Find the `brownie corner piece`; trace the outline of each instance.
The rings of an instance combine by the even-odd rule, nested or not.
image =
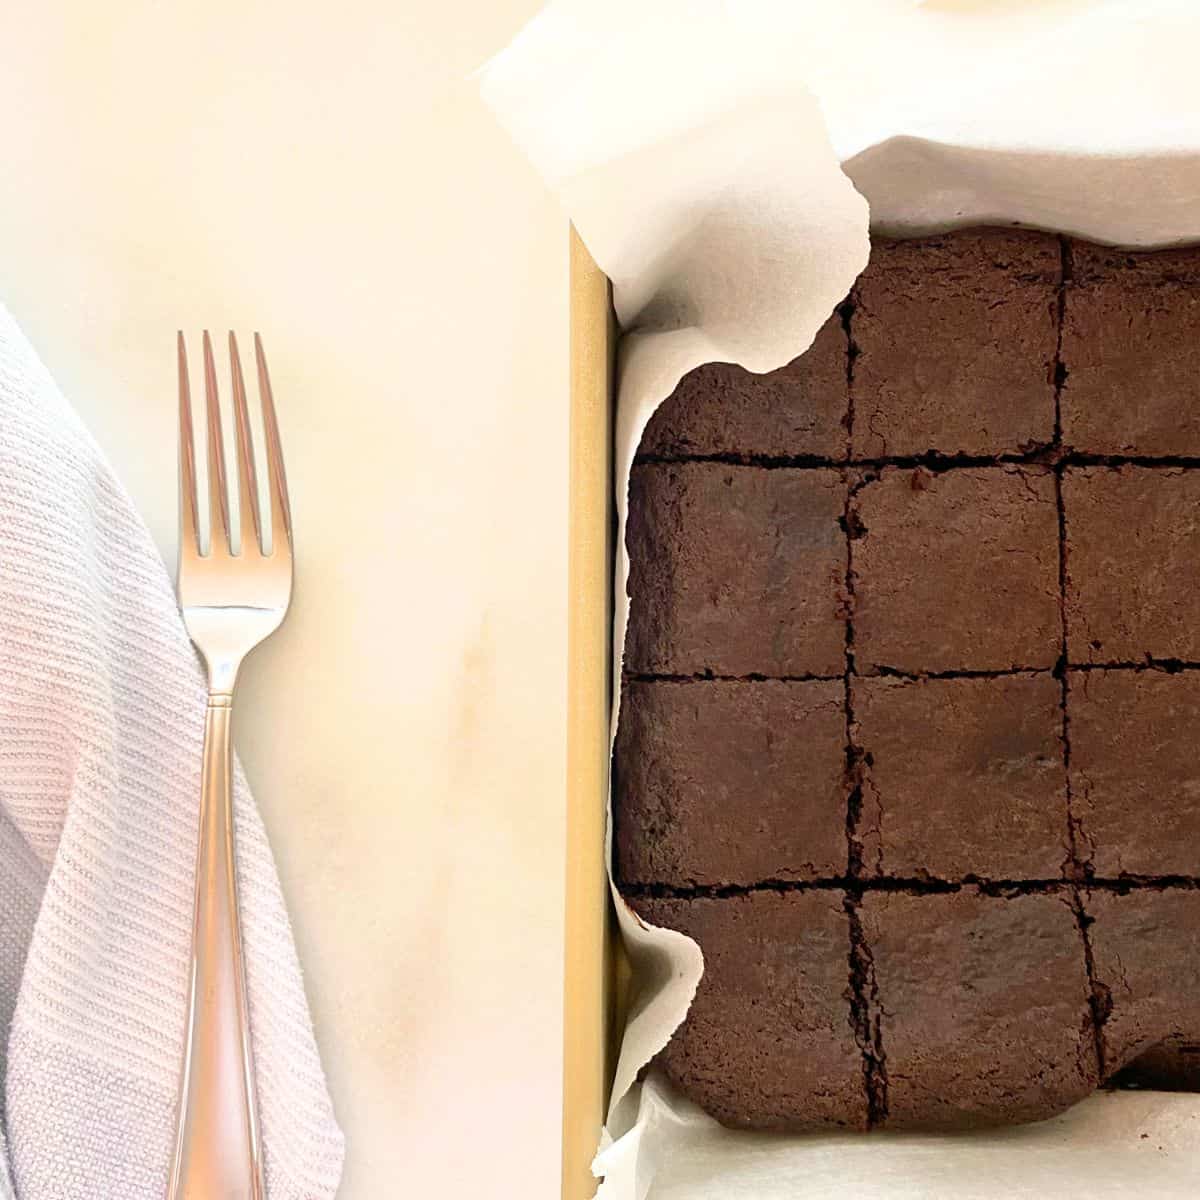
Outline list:
[[[840,1128],[865,1129],[868,1115],[862,1058],[850,1019],[849,966],[850,930],[840,891],[822,890],[781,892],[765,891],[720,898],[633,900],[634,909],[648,922],[681,931],[698,941],[704,957],[704,974],[687,1017],[658,1058],[671,1082],[719,1121],[732,1127],[797,1131]]]
[[[1069,467],[1062,480],[1066,536],[1066,614],[1069,658],[1072,663],[1142,664],[1150,660],[1200,661],[1200,622],[1195,621],[1194,597],[1200,589],[1200,471],[1176,467],[1124,466]]]
[[[804,676],[832,677],[844,672],[846,543],[842,526],[847,488],[840,472],[832,469],[771,469],[706,462],[636,464],[631,472],[626,540],[630,562],[628,590],[631,601],[623,667],[633,675]]]
[[[1064,374],[1061,401],[1062,430],[1065,443],[1084,454],[1127,456],[1200,456],[1200,264],[1200,250],[1194,247],[1141,252],[1074,241],[1071,245],[1071,277],[1065,291],[1061,351]]]
[[[863,867],[869,874],[950,882],[972,877],[994,880],[1057,879],[1070,853],[1061,685],[1047,672],[998,676],[909,679],[870,677],[853,679],[852,694],[856,745],[862,757],[860,836]]]
[[[849,344],[840,311],[830,315],[808,350],[778,370],[758,375],[731,363],[707,363],[688,372],[648,421],[638,452],[639,456],[677,458],[717,456],[740,458],[813,458],[840,461],[847,457],[849,400],[848,369]]]
[[[662,885],[679,888],[830,878],[843,875],[847,862],[844,687],[841,681],[725,681],[628,681],[623,690],[614,753],[613,852],[618,885]]]
[[[1200,888],[1148,886],[1129,890],[1092,890],[1086,896],[1095,985],[1103,1016],[1101,1029],[1105,1074],[1111,1078],[1126,1070],[1154,1070],[1159,1076],[1159,1085],[1183,1086],[1197,1076],[1194,1062],[1181,1050],[1200,1043]]]
[[[1042,467],[989,466],[934,472],[890,467],[855,490],[851,515],[856,536],[852,542],[853,624],[855,661],[863,674],[890,668],[908,673],[1051,668],[1061,654],[1058,508],[1053,474]]]
[[[988,228],[958,231],[910,240],[880,239],[873,243],[870,261],[852,295],[851,335],[855,351],[852,385],[854,457],[871,459],[928,454],[991,456],[1018,453],[1051,443],[1056,428],[1054,367],[1057,344],[1057,304],[1062,258],[1058,236],[1025,230]]]
[[[887,1072],[886,1128],[949,1129],[1038,1120],[1054,1115],[1092,1092],[1099,1075],[1084,949],[1074,913],[1065,895],[1027,894],[1002,897],[967,890],[926,894],[869,892],[861,902],[861,929],[872,954]]]

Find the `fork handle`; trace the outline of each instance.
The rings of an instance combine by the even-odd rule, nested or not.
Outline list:
[[[233,841],[231,747],[232,696],[210,695],[206,714],[186,1042],[169,1200],[263,1200],[264,1196],[246,996]]]

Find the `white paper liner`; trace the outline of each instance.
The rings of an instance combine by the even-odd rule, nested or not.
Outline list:
[[[913,233],[965,224],[1016,222],[1137,247],[1200,240],[1200,74],[1194,68],[1200,7],[1182,0],[1001,2],[953,0],[744,1],[735,6],[712,0],[557,0],[483,73],[483,97],[559,194],[594,258],[612,279],[622,338],[618,371],[616,482],[619,516],[614,645],[622,647],[627,613],[624,525],[629,469],[646,421],[687,370],[706,361],[736,361],[757,372],[775,369],[800,354],[866,262],[868,217],[876,229]],[[655,1072],[636,1078],[685,1016],[703,967],[698,947],[680,934],[643,926],[616,900],[638,987],[621,1049],[604,1149],[597,1162],[603,1200],[670,1200],[958,1197],[1192,1196],[1200,1185],[1200,1097],[1137,1093],[1096,1096],[1058,1119],[1022,1129],[942,1137],[731,1134],[673,1092]]]

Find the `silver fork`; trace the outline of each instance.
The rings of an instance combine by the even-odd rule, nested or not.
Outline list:
[[[180,523],[178,595],[186,628],[207,667],[209,692],[205,722],[194,914],[185,1053],[180,1086],[177,1133],[169,1200],[263,1200],[264,1193],[235,871],[230,737],[233,695],[239,669],[245,656],[279,627],[287,611],[292,589],[292,537],[288,496],[274,402],[260,338],[255,334],[255,355],[266,442],[271,541],[269,554],[259,505],[245,385],[235,336],[229,335],[236,436],[240,549],[232,551],[229,496],[212,344],[207,330],[203,336],[211,534],[208,553],[200,552],[197,479],[187,358],[183,333],[178,336],[180,441]]]

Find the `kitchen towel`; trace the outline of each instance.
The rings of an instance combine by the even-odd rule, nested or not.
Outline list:
[[[205,697],[203,674],[181,622],[169,576],[142,521],[98,448],[6,311],[0,306],[0,1081],[0,1197],[24,1200],[161,1200],[167,1190],[184,1035]],[[239,769],[234,780],[238,870],[268,1200],[325,1200],[336,1194],[344,1148],[318,1055],[289,921],[264,827]]]

